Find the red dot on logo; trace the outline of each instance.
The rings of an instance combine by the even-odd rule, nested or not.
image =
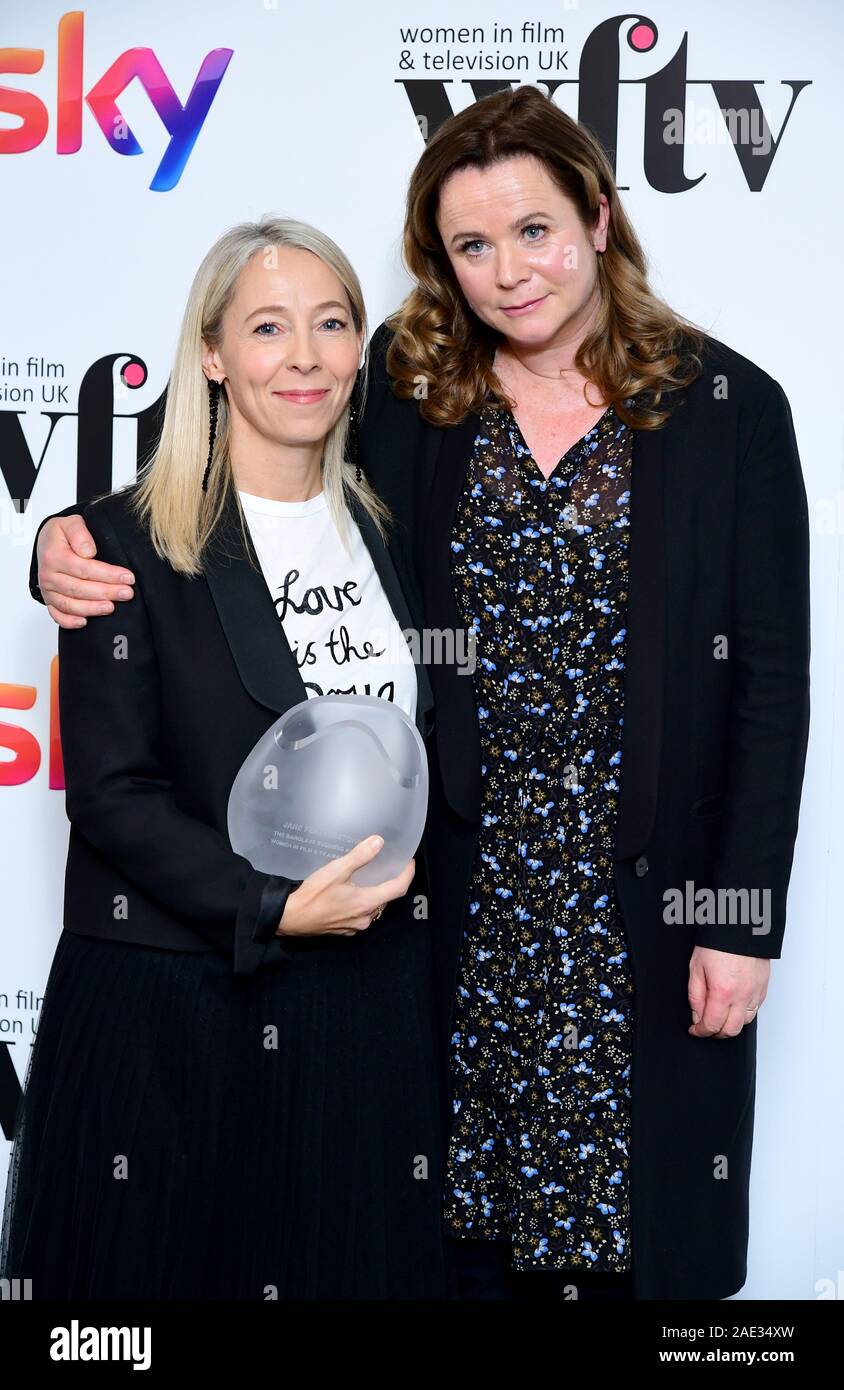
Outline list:
[[[140,363],[128,363],[123,369],[121,375],[123,380],[126,385],[134,388],[143,384],[146,378],[146,374],[144,369]]]
[[[642,52],[648,51],[656,44],[657,36],[655,28],[650,24],[643,23],[635,26],[628,35],[628,42],[633,49]]]

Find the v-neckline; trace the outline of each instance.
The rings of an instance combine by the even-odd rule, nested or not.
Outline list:
[[[497,407],[504,410],[505,416],[509,416],[510,426],[517,436],[522,452],[519,457],[527,456],[542,481],[546,483],[550,482],[561,466],[573,452],[581,450],[584,445],[596,431],[600,432],[614,406],[610,403],[593,426],[576,440],[560,457],[550,472],[546,475],[540,467],[527,443],[513,411],[508,407]]]

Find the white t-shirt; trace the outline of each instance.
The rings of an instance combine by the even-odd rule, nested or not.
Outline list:
[[[408,643],[394,615],[357,524],[347,512],[349,554],[333,522],[324,491],[303,502],[278,501],[238,491],[254,546],[281,623],[310,697],[329,693],[356,693],[390,699],[415,720],[417,687],[416,674]]]

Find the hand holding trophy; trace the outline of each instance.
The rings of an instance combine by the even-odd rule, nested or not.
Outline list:
[[[360,893],[345,905],[363,925],[377,917],[384,903],[408,890],[414,872],[410,861],[421,840],[427,810],[428,770],[424,743],[415,725],[398,706],[382,698],[353,695],[315,696],[289,709],[265,733],[246,758],[232,786],[228,807],[228,829],[232,847],[261,871],[307,881],[291,899],[307,887],[309,900],[334,882],[382,890],[373,904]],[[343,902],[334,901],[339,923],[321,930],[341,930]],[[305,899],[298,899],[296,915],[304,913]],[[374,835],[384,840],[380,849],[370,841]],[[356,929],[347,921],[347,934]]]
[[[416,859],[412,859],[394,877],[370,887],[357,886],[351,878],[355,870],[375,857],[384,842],[377,835],[361,841],[346,855],[332,861],[308,875],[297,890],[287,898],[279,933],[284,936],[337,935],[352,936],[365,929],[378,919],[389,902],[406,894],[414,878]]]

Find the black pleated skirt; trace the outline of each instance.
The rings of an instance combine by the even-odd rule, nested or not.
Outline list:
[[[34,1299],[434,1299],[447,1297],[440,1212],[443,1146],[442,1067],[431,1002],[429,925],[395,908],[357,937],[309,938],[291,943],[291,960],[236,977],[222,954],[172,952],[62,932],[52,964],[24,1086],[10,1162],[0,1252],[0,1276],[31,1280]]]

